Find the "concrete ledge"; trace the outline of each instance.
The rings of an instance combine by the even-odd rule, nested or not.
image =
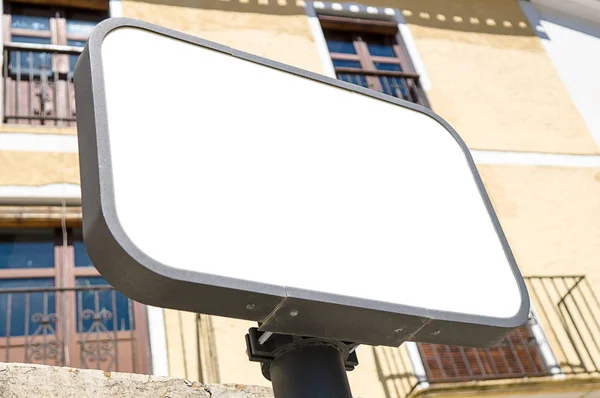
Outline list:
[[[54,397],[69,398],[84,398],[88,397],[99,398],[111,397],[130,398],[238,398],[273,398],[270,388],[240,385],[205,385],[187,380],[164,377],[93,370],[14,363],[0,363],[0,398],[19,398],[23,397],[38,398]]]
[[[542,398],[553,397],[576,398],[585,398],[600,397],[596,395],[600,390],[600,375],[585,375],[575,376],[557,375],[552,377],[527,378],[473,381],[436,384],[430,385],[429,387],[414,391],[409,397],[414,398],[431,398],[435,397],[454,398],[486,397],[491,398],[538,397]]]

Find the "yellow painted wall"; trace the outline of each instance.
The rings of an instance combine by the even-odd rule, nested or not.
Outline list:
[[[516,0],[475,0],[427,1],[413,0],[393,1],[369,0],[367,4],[394,5],[402,8],[433,86],[428,93],[433,109],[443,117],[455,128],[470,147],[476,149],[570,153],[598,153],[598,149],[577,111],[541,43],[528,23]]]
[[[600,267],[598,263],[600,256],[600,168],[564,168],[535,166],[480,165],[478,168],[520,268],[525,275],[554,275],[565,274],[586,275],[594,287],[600,296]]]
[[[77,131],[75,127],[64,127],[42,126],[23,125],[11,124],[0,124],[0,133],[26,133],[43,134],[72,135],[76,135]]]
[[[600,168],[572,168],[505,166],[480,166],[481,174],[523,275],[545,276],[568,275],[586,277],[587,282],[581,282],[565,302],[575,318],[566,323],[576,322],[577,327],[569,326],[576,342],[571,344],[568,330],[561,326],[564,321],[556,310],[561,300],[575,281],[557,279],[552,282],[537,280],[530,281],[530,295],[546,332],[546,336],[559,363],[581,363],[586,367],[593,367],[600,361],[595,324],[600,317],[600,310],[590,295],[592,291],[600,299],[600,268],[598,264],[600,253]],[[585,342],[587,349],[583,348],[581,341]]]
[[[78,157],[76,153],[39,152],[15,151],[0,151],[0,185],[5,185],[38,186],[56,183],[66,183],[79,184],[79,176]]]
[[[500,150],[595,154],[598,150],[536,35],[528,24],[516,0],[364,0],[361,4],[402,9],[432,84],[428,96],[434,109],[453,125],[471,148]],[[600,273],[594,259],[600,258],[600,199],[600,169],[505,166],[479,166],[485,183],[523,274],[585,274],[596,291],[600,293]],[[169,27],[322,74],[323,69],[302,3],[288,0],[123,0],[124,15]],[[205,316],[166,310],[165,316],[170,371],[172,375],[212,382],[269,384],[262,376],[258,364],[247,362],[243,335],[252,322]],[[79,183],[77,154],[0,151],[0,185],[41,185],[60,182]],[[398,349],[361,347],[358,352],[361,365],[349,375],[356,397],[390,397],[400,395],[400,384],[389,377],[399,372],[396,364],[406,359]],[[73,134],[74,130],[1,126],[0,131]],[[199,68],[196,78],[209,78]]]
[[[219,383],[248,384],[270,386],[270,382],[263,377],[258,363],[248,361],[244,336],[248,329],[257,325],[252,322],[220,317],[205,317],[205,321],[210,318],[212,323],[210,331],[200,329],[201,342],[201,352],[203,368],[199,374],[196,358],[196,322],[192,318],[194,314],[169,310],[165,310],[165,319],[167,330],[167,340],[170,370],[171,375],[195,380],[201,378],[206,383]],[[360,366],[348,374],[352,389],[356,397],[386,398],[385,389],[395,389],[401,384],[391,380],[380,381],[384,373],[397,370],[400,363],[408,361],[404,351],[391,348],[376,348],[364,346],[358,348]],[[212,359],[208,352],[210,349],[214,355]],[[212,365],[216,369],[209,369]]]
[[[182,0],[141,2],[127,0],[122,2],[125,16],[143,20],[181,31],[242,50],[319,73],[323,70],[309,26],[307,18],[304,13],[286,14],[277,13],[277,7],[264,6],[265,12],[250,12],[246,10],[259,5],[253,6],[233,0],[229,2],[222,1],[218,4],[223,10],[211,9],[210,2]],[[203,75],[200,67],[197,76],[190,78],[211,78]]]
[[[541,44],[515,0],[363,0],[361,4],[402,9],[432,84],[432,89],[427,93],[433,108],[454,126],[471,148],[478,149],[587,154],[598,154],[598,148],[582,121]],[[573,272],[586,274],[600,292],[600,273],[594,269],[592,258],[598,258],[600,231],[593,219],[600,219],[598,170],[500,166],[481,166],[480,170],[521,268],[524,274],[568,274]],[[269,58],[320,73],[324,70],[301,2],[285,0],[206,0],[202,1],[184,0],[123,0],[124,15],[165,26]],[[206,381],[268,385],[257,364],[248,362],[242,336],[253,323],[244,321],[205,316],[202,323],[187,313],[180,317],[176,311],[166,311],[166,317],[171,375]],[[403,395],[406,383],[394,376],[401,373],[400,364],[408,361],[403,349],[359,347],[360,366],[349,377],[356,397],[394,397]],[[184,343],[200,334],[201,367],[189,352],[196,343]]]

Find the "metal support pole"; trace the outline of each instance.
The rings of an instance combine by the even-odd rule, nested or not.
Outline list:
[[[330,344],[307,344],[296,346],[277,355],[270,365],[270,372],[275,398],[352,398],[351,392],[341,351],[338,347]]]

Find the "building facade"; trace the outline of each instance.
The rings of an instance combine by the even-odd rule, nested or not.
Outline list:
[[[291,65],[376,90],[433,109],[456,129],[470,148],[530,292],[533,308],[529,322],[496,347],[488,350],[409,343],[400,348],[358,347],[359,366],[349,376],[356,397],[405,397],[411,395],[462,396],[466,395],[600,397],[600,265],[600,112],[600,4],[595,0],[363,0],[353,3],[289,0],[21,0],[3,2],[3,68],[0,137],[0,314],[0,361],[34,362],[176,376],[211,383],[268,384],[257,365],[246,360],[244,334],[252,322],[147,307],[134,302],[107,286],[87,257],[82,241],[73,72],[77,57],[93,25],[106,18],[124,16],[144,20]],[[370,117],[359,109],[314,109],[309,102],[297,114],[310,119],[312,112],[328,112],[333,117]],[[151,217],[184,217],[188,209],[167,204]],[[200,67],[192,79],[206,79]],[[390,128],[402,128],[401,122],[389,120]],[[177,73],[177,60],[173,59],[173,70],[164,73]],[[398,288],[413,281],[398,280]]]

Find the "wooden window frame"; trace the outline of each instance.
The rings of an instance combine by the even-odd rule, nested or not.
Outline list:
[[[67,20],[79,20],[74,18],[68,18],[72,13],[79,13],[93,15],[97,15],[99,20],[108,18],[108,9],[80,8],[74,8],[49,4],[39,4],[21,1],[5,1],[3,11],[3,42],[11,42],[12,35],[51,38],[51,45],[67,45],[68,40],[86,41],[89,35],[73,34],[67,33]],[[12,19],[13,7],[18,9],[22,7],[27,7],[36,8],[40,13],[49,18],[49,31],[39,31],[27,29],[16,28],[12,28]]]
[[[65,241],[63,235],[63,229],[59,228],[50,228],[38,227],[34,229],[52,229],[54,238],[54,263],[52,268],[22,268],[0,269],[0,279],[18,279],[29,278],[33,279],[44,278],[53,278],[55,283],[55,287],[63,287],[67,288],[75,286],[76,277],[100,277],[102,276],[95,267],[75,267],[75,260],[73,242],[73,227],[64,228],[67,234]],[[16,232],[28,228],[13,228]]]
[[[103,277],[94,266],[84,267],[75,267],[75,254],[73,242],[73,229],[79,227],[78,222],[73,226],[58,228],[50,224],[45,228],[54,230],[54,263],[52,268],[0,269],[0,279],[31,279],[54,278],[54,287],[65,288],[71,288],[76,286],[77,277]],[[56,300],[63,305],[56,307],[56,312],[64,318],[65,330],[72,332],[67,334],[60,327],[56,332],[59,339],[69,348],[69,352],[74,352],[81,333],[77,332],[76,315],[76,293],[72,291],[56,292]],[[137,366],[140,373],[149,373],[151,369],[149,346],[149,335],[146,306],[142,304],[132,300],[133,306],[133,321],[136,344]],[[116,331],[117,339],[125,339],[130,338],[132,331]],[[16,336],[9,338],[13,343],[24,342],[24,336]],[[5,337],[0,337],[0,347],[5,346],[7,342]],[[27,227],[9,227],[17,231],[27,229]],[[63,306],[74,310],[63,311]],[[42,229],[45,227],[36,225],[36,229]]]
[[[335,75],[347,73],[364,75],[369,87],[377,91],[383,92],[380,77],[386,76],[410,79],[418,83],[420,76],[416,71],[409,55],[408,50],[399,32],[397,23],[384,20],[357,18],[327,15],[318,15],[319,20],[326,42],[329,35],[334,32],[351,38],[356,54],[339,53],[328,51],[332,61],[338,60],[359,62],[361,68],[338,67],[334,66]],[[390,45],[395,53],[393,57],[371,55],[368,49],[368,44],[362,37],[374,34],[379,35],[391,41]],[[401,71],[378,70],[375,65],[376,62],[399,65]],[[417,93],[420,104],[429,108],[430,104],[424,91],[418,86]]]

